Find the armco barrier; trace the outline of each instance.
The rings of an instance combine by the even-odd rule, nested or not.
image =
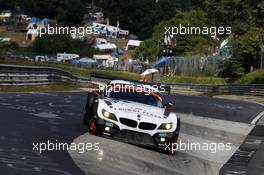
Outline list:
[[[26,66],[8,65],[0,64],[0,85],[21,85],[42,84],[47,84],[57,82],[69,81],[86,82],[90,82],[90,78],[88,78],[72,75],[71,73],[64,71],[60,69],[47,67]]]
[[[105,84],[111,80],[115,79],[119,79],[121,78],[109,75],[94,73],[91,74],[91,77],[87,78],[73,75],[66,71],[60,69],[48,67],[26,66],[10,65],[0,64],[0,74],[2,74],[2,78],[0,80],[0,86],[1,84],[1,80],[9,79],[9,83],[10,85],[15,84],[26,84],[31,82],[29,81],[24,81],[23,83],[23,78],[18,78],[18,74],[21,76],[28,77],[38,75],[47,75],[47,82],[59,82],[67,80],[73,81],[84,82],[100,82]],[[181,84],[166,84],[166,91],[173,93],[177,93],[177,91],[194,91],[201,92],[208,95],[225,94],[245,95],[260,96],[264,96],[264,84],[242,85],[232,85],[234,84],[226,85],[215,85]],[[40,78],[31,78],[32,82],[38,82]],[[156,84],[161,85],[161,83],[151,83]],[[126,80],[131,81],[128,77]],[[6,81],[5,84],[8,84]],[[42,79],[42,83],[44,83]]]
[[[204,85],[186,84],[169,84],[171,88],[172,92],[176,92],[181,90],[188,91],[195,91],[213,95],[218,94],[226,94],[243,95],[262,96],[264,96],[264,84],[260,84],[242,85],[235,85],[231,84],[227,85]]]

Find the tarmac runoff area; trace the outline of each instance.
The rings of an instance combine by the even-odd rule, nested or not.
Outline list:
[[[213,149],[203,150],[180,150],[176,151],[175,155],[169,155],[152,150],[104,138],[103,137],[93,136],[88,133],[86,133],[75,139],[74,138],[74,143],[86,143],[90,142],[95,143],[99,143],[100,150],[96,151],[88,151],[81,154],[74,151],[69,151],[70,155],[78,166],[87,174],[92,175],[110,174],[121,175],[125,174],[132,175],[164,174],[169,175],[219,175],[219,170],[234,153],[246,137],[253,127],[253,125],[242,123],[226,121],[217,119],[213,119],[179,113],[182,123],[180,137],[181,142],[188,143],[194,143],[202,145],[208,145],[213,144],[222,145],[231,144],[230,149],[222,151]]]

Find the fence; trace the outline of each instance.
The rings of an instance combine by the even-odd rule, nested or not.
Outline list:
[[[213,76],[218,74],[219,70],[219,64],[221,61],[221,57],[216,56],[204,57],[194,56],[196,57],[173,57],[165,63],[165,65],[160,67],[160,72],[163,74],[167,74],[187,76]]]
[[[222,60],[221,57],[217,56],[203,57],[196,56],[194,57],[172,57],[172,59],[170,59],[164,64],[158,67],[159,70],[162,75],[168,74],[171,75],[194,76],[213,76],[218,75],[219,71],[219,64]],[[154,65],[154,61],[148,65],[145,63],[140,62],[142,61],[118,61],[120,62],[116,62],[115,66],[112,68],[115,70],[123,70],[132,72],[136,72],[140,73],[144,71],[145,69]]]

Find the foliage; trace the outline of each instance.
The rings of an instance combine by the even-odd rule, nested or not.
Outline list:
[[[235,79],[241,77],[244,73],[244,69],[240,62],[238,61],[240,60],[234,59],[227,59],[223,61],[220,66],[220,71],[219,75],[224,78],[230,78]]]
[[[85,0],[62,0],[64,1],[58,0],[7,0],[0,0],[0,10],[7,10],[7,9],[11,10],[16,13],[22,12],[26,14],[31,16],[35,16],[41,18],[45,18],[56,19],[61,23],[65,25],[77,25],[81,23],[84,12],[84,6]]]
[[[71,26],[72,25],[77,25],[81,24],[84,14],[84,3],[82,3],[82,0],[67,0],[69,1],[65,1],[65,3],[57,8],[56,13],[57,11],[56,20],[57,20],[65,25]]]
[[[118,77],[121,79],[127,79],[128,77],[133,80],[138,80],[140,79],[140,75],[136,73],[129,72],[123,71],[119,71],[99,69],[94,70],[90,69],[81,68],[72,66],[68,64],[55,64],[38,62],[24,61],[20,60],[6,59],[5,62],[7,64],[23,65],[38,66],[45,66],[57,68],[67,71],[75,75],[87,77],[91,75],[91,73],[97,73],[103,75],[111,75],[117,77]]]
[[[4,42],[0,41],[0,63],[4,63],[6,55],[7,52],[9,51],[16,50],[18,47],[17,43],[11,41],[9,42]]]
[[[233,50],[233,56],[232,60],[226,61],[222,66],[223,70],[221,75],[225,77],[227,76],[234,77],[238,77],[250,71],[252,66],[255,70],[255,68],[259,67],[260,54],[260,46],[264,44],[264,1],[260,0],[250,1],[252,0],[205,0],[205,4],[207,13],[210,14],[209,18],[212,25],[232,26],[232,39],[231,43]]]
[[[73,53],[78,54],[81,56],[85,56],[92,57],[93,54],[96,53],[96,50],[90,46],[88,46],[85,42],[80,40],[76,40],[72,39],[69,35],[45,35],[41,37],[38,37],[35,41],[33,45],[33,51],[39,53],[48,54],[67,53]]]
[[[113,24],[116,24],[117,19],[120,23],[121,28],[128,29],[131,31],[129,32],[135,34],[142,39],[146,39],[146,38],[150,37],[153,31],[153,27],[158,23],[163,20],[167,20],[174,16],[177,9],[185,9],[191,6],[190,0],[186,2],[179,0],[160,0],[156,1],[152,0],[115,0],[117,1],[109,0],[105,0],[101,1],[95,1],[96,4],[102,8],[106,16],[109,17]]]
[[[153,60],[159,56],[162,55],[164,50],[166,49],[163,43],[164,39],[165,27],[179,27],[180,25],[185,26],[192,26],[199,27],[208,26],[207,15],[203,11],[199,10],[192,10],[184,12],[177,11],[176,15],[172,19],[160,22],[159,24],[154,27],[154,31],[152,35],[152,38],[145,41],[134,51],[134,56],[139,57],[146,55],[151,55],[151,60]],[[206,49],[211,45],[217,44],[211,40],[208,36],[200,35],[185,35],[176,35],[176,47],[173,51],[172,55],[203,55],[206,53]],[[192,17],[195,16],[195,18]]]
[[[240,84],[264,84],[264,70],[258,70],[247,74],[242,77],[239,81]]]
[[[251,67],[256,68],[258,67],[260,63],[261,51],[260,46],[264,44],[264,36],[263,31],[255,28],[248,31],[248,32],[241,36],[235,36],[232,42],[234,42],[232,44],[234,51],[234,57],[240,64],[244,69],[245,67],[245,72],[249,72],[251,69]]]
[[[145,59],[154,60],[159,53],[159,51],[157,47],[158,46],[157,42],[154,42],[156,41],[152,39],[148,39],[141,43],[140,47],[138,47],[132,52],[132,56],[135,58]]]
[[[81,87],[86,87],[97,88],[97,86],[93,84],[88,83],[88,84],[83,85],[79,83],[73,82],[63,82],[61,83],[52,84],[44,85],[39,85],[15,86],[1,86],[0,89],[1,92],[45,92],[60,91],[58,92],[69,91],[77,90]]]
[[[219,85],[226,84],[226,83],[225,79],[217,77],[196,77],[182,76],[178,76],[174,75],[176,76],[165,76],[161,78],[161,82],[164,83],[182,83],[199,84],[208,84]]]

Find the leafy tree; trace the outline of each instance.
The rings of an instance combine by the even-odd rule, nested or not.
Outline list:
[[[7,52],[9,52],[17,49],[18,47],[18,45],[14,42],[10,41],[12,42],[6,42],[0,41],[0,63],[4,63]]]
[[[58,7],[56,13],[57,11],[56,18],[57,20],[65,25],[71,26],[72,25],[76,25],[74,26],[81,24],[83,16],[84,16],[84,5],[82,2],[82,0],[69,0],[65,2],[65,3]]]
[[[81,56],[85,56],[92,57],[95,52],[96,54],[96,50],[93,48],[87,45],[84,41],[76,40],[72,39],[69,35],[45,35],[41,37],[39,37],[37,38],[34,43],[33,47],[33,51],[38,53],[47,54],[54,54],[66,52],[67,53],[73,53],[78,54]]]
[[[65,25],[77,25],[81,23],[84,13],[84,5],[86,1],[84,0],[62,0],[64,1],[58,0],[5,0],[0,0],[0,10],[5,10],[10,9],[8,10],[16,11],[18,7],[20,8],[21,12],[22,12],[31,16],[35,16],[41,18],[48,18],[55,19],[55,18],[61,23]]]
[[[163,54],[163,50],[167,48],[164,45],[164,39],[165,27],[169,28],[170,27],[176,27],[180,28],[179,26],[181,25],[185,27],[191,26],[198,27],[202,28],[204,26],[208,26],[207,15],[203,11],[199,10],[192,10],[184,12],[177,11],[177,15],[169,20],[163,21],[154,27],[154,31],[152,35],[152,38],[143,42],[140,47],[137,48],[134,52],[134,56],[140,57],[139,56],[143,55],[141,54],[146,52],[151,53],[151,59],[154,60],[159,56]],[[175,35],[176,39],[176,47],[172,49],[174,55],[204,55],[209,45],[217,45],[212,40],[212,39],[205,35],[201,35],[197,34],[198,35],[190,34],[183,35],[177,34],[179,35]]]
[[[143,39],[150,37],[153,31],[153,27],[159,22],[163,20],[169,19],[175,15],[176,8],[180,6],[181,2],[173,0],[157,0],[159,1],[151,0],[104,0],[102,1],[96,1],[94,2],[104,10],[105,16],[109,17],[111,22],[115,25],[118,19],[120,23],[121,28],[128,29],[131,31],[129,32],[135,34]]]
[[[224,78],[229,78],[234,79],[239,78],[243,75],[244,75],[245,70],[244,70],[243,66],[242,66],[240,61],[237,59],[227,59],[223,61],[220,65],[220,70],[219,75]]]
[[[245,68],[245,72],[249,72],[251,69],[251,67],[256,68],[258,67],[260,58],[261,56],[261,51],[260,46],[263,45],[264,41],[264,35],[262,30],[256,28],[249,30],[247,33],[241,36],[235,36],[233,41],[234,57],[239,61],[241,66],[244,68]]]
[[[228,66],[224,69],[229,69],[232,61],[235,67],[240,70],[244,70],[246,73],[250,71],[252,67],[257,68],[259,64],[260,52],[260,46],[264,44],[264,36],[263,32],[264,28],[264,4],[263,0],[205,0],[206,11],[208,14],[210,21],[211,25],[215,25],[232,26],[232,34],[233,38],[231,44],[233,48],[234,52],[232,60],[228,61],[229,64],[225,63],[221,66]],[[231,77],[234,77],[234,75],[241,75],[241,73],[237,74],[237,70],[235,69],[230,69],[229,72]],[[241,66],[241,69],[238,67],[236,66]]]

